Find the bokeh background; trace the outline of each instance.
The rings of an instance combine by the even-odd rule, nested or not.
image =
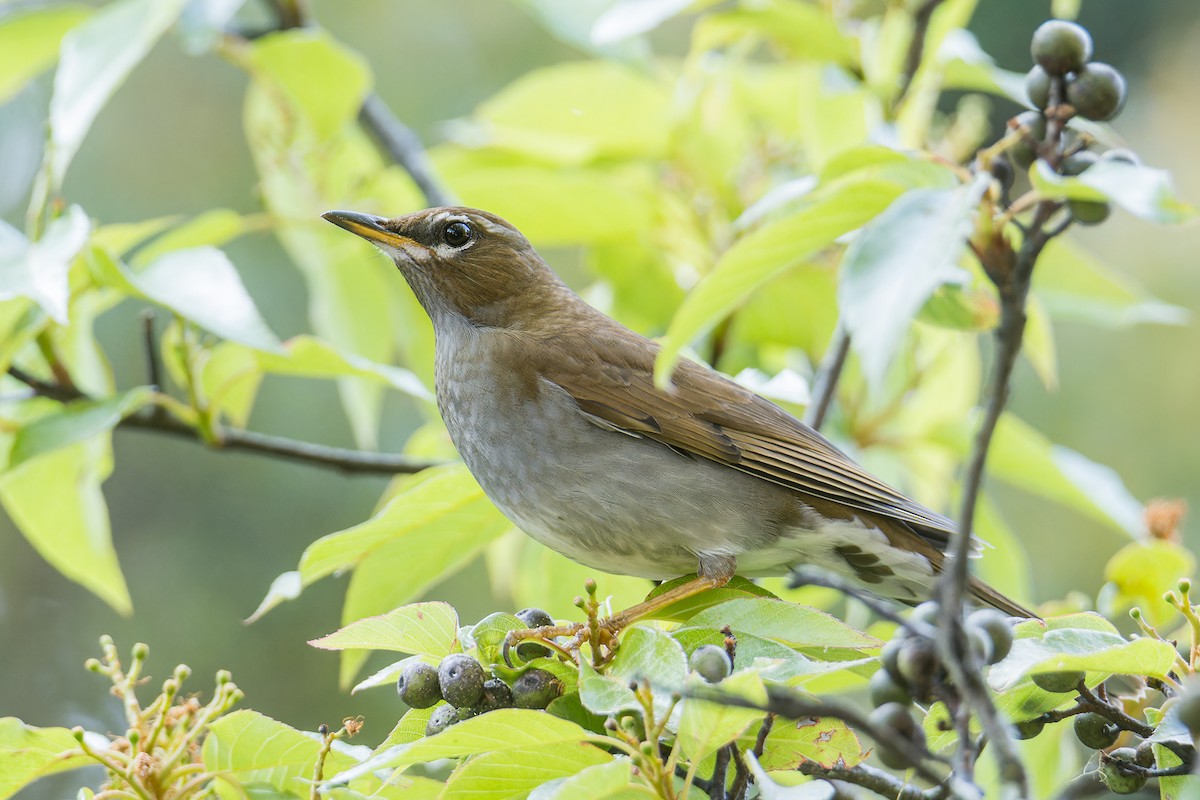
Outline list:
[[[255,456],[208,452],[199,446],[141,432],[119,431],[115,437],[117,470],[105,486],[118,550],[137,612],[126,620],[46,565],[0,515],[0,715],[15,715],[33,724],[121,728],[118,711],[99,678],[80,669],[102,632],[112,633],[125,648],[137,639],[152,646],[150,673],[162,677],[179,661],[193,666],[197,690],[217,668],[230,668],[253,708],[305,729],[360,713],[367,717],[364,741],[379,741],[402,710],[397,699],[384,689],[351,698],[336,688],[337,656],[304,643],[337,627],[343,584],[327,579],[250,627],[243,624],[276,574],[292,568],[307,542],[365,519],[384,485],[380,478],[351,477]],[[105,223],[225,208],[258,212],[253,168],[240,123],[246,75],[212,55],[192,57],[167,36],[103,111],[70,170],[64,194]],[[1106,330],[1062,324],[1057,328],[1061,386],[1050,393],[1022,366],[1012,403],[1018,415],[1057,441],[1117,470],[1138,498],[1183,497],[1200,510],[1200,325]],[[517,3],[504,0],[315,0],[312,10],[320,23],[370,61],[381,97],[428,143],[440,140],[446,122],[463,116],[509,81],[540,65],[587,57],[551,38]],[[1131,80],[1131,100],[1114,127],[1148,163],[1172,170],[1183,198],[1200,203],[1200,84],[1200,7],[1192,0],[1127,3],[1093,0],[1084,4],[1081,20],[1093,33],[1099,58],[1117,65]],[[1006,516],[1033,550],[1037,600],[1076,590],[1095,596],[1105,561],[1123,542],[1108,529],[1023,495],[1000,494]],[[1160,297],[1200,313],[1200,227],[1157,228],[1118,212],[1108,225],[1070,234]],[[330,444],[352,446],[332,385],[271,377],[264,385],[250,428]],[[0,216],[19,225],[39,155],[50,82],[45,78],[0,110]],[[272,328],[283,337],[307,331],[303,282],[268,233],[238,239],[227,249]],[[1006,69],[1027,69],[1029,32],[1050,14],[1047,1],[982,0],[972,27],[983,45]],[[121,307],[101,318],[98,331],[123,387],[145,380],[135,308]],[[466,620],[493,610],[478,563],[429,594],[458,604]],[[382,447],[400,447],[414,421],[397,402],[383,422]],[[654,34],[661,52],[682,52],[688,35],[686,19]],[[67,796],[70,780],[34,785],[21,798]],[[1016,109],[996,106],[997,127]],[[1200,524],[1191,523],[1189,540],[1200,544]]]

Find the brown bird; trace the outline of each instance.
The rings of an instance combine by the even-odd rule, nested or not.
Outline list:
[[[951,520],[916,503],[862,469],[817,432],[772,403],[705,366],[681,359],[667,391],[654,385],[653,369],[658,346],[588,305],[558,278],[518,229],[490,212],[447,206],[389,219],[348,211],[328,211],[323,218],[370,241],[392,258],[433,322],[436,338],[435,377],[438,405],[451,438],[469,469],[494,504],[528,535],[569,558],[602,571],[664,580],[696,572],[697,579],[612,618],[614,628],[703,589],[723,585],[736,573],[746,576],[779,575],[808,564],[856,581],[878,595],[911,604],[926,599],[957,528]],[[975,598],[1012,615],[1033,616],[1028,610],[974,578],[968,590]]]

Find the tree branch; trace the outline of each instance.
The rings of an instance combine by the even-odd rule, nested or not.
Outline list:
[[[359,120],[371,133],[382,150],[400,166],[406,170],[422,193],[429,206],[455,205],[456,201],[452,194],[442,185],[436,176],[431,162],[420,140],[412,130],[402,123],[378,95],[370,94],[365,99],[359,114]]]
[[[436,465],[436,462],[415,461],[403,456],[332,447],[244,430],[231,429],[220,431],[216,442],[207,443],[196,429],[155,409],[160,413],[140,413],[125,418],[118,423],[117,428],[145,430],[207,444],[213,449],[241,451],[286,459],[352,474],[375,474],[382,475],[411,474]],[[38,395],[64,403],[95,400],[77,389],[42,380],[15,366],[10,366],[8,372],[12,377],[28,386]]]
[[[814,379],[814,398],[806,410],[804,421],[818,431],[822,426],[835,394],[849,352],[850,342],[849,333],[839,324],[833,340],[825,355]]]
[[[864,764],[851,767],[840,765],[826,767],[814,761],[806,761],[797,768],[801,773],[815,778],[842,781],[867,789],[892,800],[941,800],[949,796],[948,786],[941,785],[925,790],[907,783],[887,772]]]
[[[900,91],[896,101],[897,105],[904,99],[923,58],[929,25],[933,14],[937,8],[944,0],[926,0],[913,14],[914,29],[905,58],[905,62],[900,81]]]

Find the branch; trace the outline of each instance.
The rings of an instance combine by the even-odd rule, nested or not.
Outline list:
[[[906,55],[904,67],[900,79],[900,91],[896,101],[896,106],[904,99],[923,58],[929,25],[933,14],[944,0],[926,0],[913,14],[914,29]]]
[[[826,767],[814,761],[806,761],[797,768],[802,774],[821,779],[842,781],[867,789],[892,800],[940,800],[949,796],[949,788],[944,785],[925,790],[907,783],[887,772],[864,764],[848,767],[839,764],[831,767]]]
[[[455,198],[440,182],[436,176],[431,162],[420,140],[412,130],[401,122],[379,96],[372,93],[366,97],[359,114],[359,120],[371,133],[382,150],[409,174],[423,195],[429,206],[456,205]]]
[[[814,379],[815,398],[806,409],[805,422],[817,431],[821,428],[834,396],[849,352],[850,342],[849,333],[839,325],[834,340],[827,351]]]
[[[121,419],[117,428],[146,430],[208,444],[212,449],[241,451],[272,456],[353,474],[370,474],[389,475],[414,473],[438,464],[434,462],[415,461],[403,456],[332,447],[244,430],[221,430],[215,442],[207,443],[196,429],[174,418],[161,413],[161,409],[157,408],[150,413],[137,414]],[[10,366],[8,374],[28,386],[37,394],[66,404],[79,401],[97,402],[80,390],[41,380],[16,366]]]

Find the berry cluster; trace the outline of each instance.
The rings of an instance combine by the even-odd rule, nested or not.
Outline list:
[[[1025,133],[1024,138],[1008,150],[1013,164],[1027,170],[1039,156],[1045,159],[1063,175],[1078,176],[1102,159],[1137,163],[1136,157],[1126,150],[1114,149],[1099,155],[1088,150],[1089,143],[1074,134],[1063,135],[1062,127],[1073,115],[1096,121],[1106,121],[1118,116],[1126,100],[1126,80],[1116,69],[1105,63],[1091,61],[1093,46],[1090,34],[1081,25],[1063,20],[1050,20],[1039,26],[1032,38],[1031,51],[1035,64],[1026,75],[1025,88],[1030,101],[1038,110],[1023,112],[1014,121]],[[1110,214],[1109,204],[1102,201],[1071,199],[1066,204],[1075,222],[1091,225],[1104,221]],[[1051,137],[1048,123],[1052,119],[1060,127]],[[1056,145],[1060,137],[1065,146],[1059,149]]]
[[[456,653],[445,656],[436,668],[426,662],[414,661],[406,665],[396,684],[401,701],[412,708],[423,709],[437,705],[426,726],[426,736],[433,736],[459,721],[484,713],[503,708],[544,709],[564,691],[560,679],[547,670],[532,668],[524,670],[510,683],[499,677],[489,677],[487,668],[469,654]],[[531,628],[553,625],[553,621],[547,613],[539,609],[524,609],[516,615]],[[530,647],[537,647],[539,652],[519,651],[519,655],[533,657],[550,653],[546,648],[530,643]]]
[[[943,615],[938,602],[928,601],[914,609],[907,626],[900,628],[894,638],[885,644],[880,654],[882,668],[872,676],[868,688],[871,701],[875,708],[868,719],[877,727],[890,735],[889,740],[903,740],[919,751],[925,748],[924,731],[911,712],[912,703],[926,704],[953,696],[953,688],[948,685],[947,673],[937,654],[934,638]],[[997,663],[1010,652],[1013,641],[1012,622],[1006,615],[992,609],[981,609],[971,613],[962,624],[974,659],[982,666]],[[900,750],[888,746],[886,740],[879,742],[878,756],[891,769],[905,769],[911,766],[910,760]]]

